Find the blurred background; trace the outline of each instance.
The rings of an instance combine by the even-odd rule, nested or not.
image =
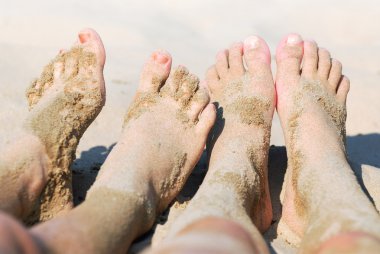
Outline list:
[[[365,149],[371,158],[377,158],[373,163],[380,167],[378,152],[372,151],[380,141],[380,105],[379,101],[380,83],[380,2],[376,0],[347,1],[331,0],[308,1],[302,0],[269,0],[265,1],[243,0],[228,1],[212,0],[193,0],[189,1],[169,0],[107,0],[77,1],[73,0],[59,1],[45,0],[23,1],[14,0],[10,1],[0,0],[0,147],[10,140],[27,112],[24,90],[61,48],[68,48],[76,38],[77,31],[85,27],[91,27],[98,31],[104,42],[107,54],[105,73],[107,92],[107,102],[103,111],[83,137],[77,154],[98,146],[107,148],[118,140],[124,114],[138,83],[140,71],[144,62],[154,49],[165,49],[173,55],[174,65],[185,65],[202,79],[207,68],[214,63],[214,55],[220,50],[252,34],[259,35],[267,41],[274,56],[277,43],[288,33],[297,32],[305,38],[316,40],[319,45],[330,50],[332,57],[340,60],[343,64],[343,71],[351,80],[351,90],[348,107],[348,133],[351,137],[350,142],[352,154]],[[283,145],[282,133],[277,119],[274,120],[272,144]],[[362,146],[355,145],[356,140],[360,140]],[[275,73],[275,60],[272,64]]]

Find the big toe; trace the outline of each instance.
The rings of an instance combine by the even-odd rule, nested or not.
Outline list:
[[[167,52],[163,50],[159,50],[154,52],[153,52],[148,61],[144,65],[140,80],[140,84],[139,89],[140,92],[158,92],[161,87],[165,82],[169,75],[171,67],[172,61],[171,55]]]
[[[90,28],[88,28],[81,30],[78,34],[78,39],[77,44],[82,46],[86,48],[88,50],[96,54],[98,62],[97,61],[99,68],[100,66],[103,71],[103,69],[105,62],[106,55],[105,53],[105,49],[102,41],[98,33],[94,30]]]
[[[276,84],[276,89],[279,97],[286,90],[297,84],[300,77],[300,70],[303,54],[303,41],[301,37],[297,34],[290,34],[283,39],[280,43],[277,49],[276,56],[277,65]]]
[[[244,40],[244,59],[247,66],[247,70],[252,74],[259,74],[263,72],[266,74],[270,71],[270,65],[271,59],[270,52],[269,48],[264,40],[257,36],[250,36]]]

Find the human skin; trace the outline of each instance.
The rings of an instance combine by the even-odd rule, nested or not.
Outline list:
[[[4,248],[19,250],[31,243],[38,251],[53,253],[69,252],[80,253],[125,253],[133,239],[150,229],[157,215],[161,213],[178,193],[201,155],[209,132],[214,123],[216,114],[214,105],[210,104],[207,90],[198,86],[198,78],[188,72],[186,68],[180,66],[170,73],[172,59],[170,54],[164,51],[157,51],[152,54],[142,71],[141,80],[136,96],[126,115],[122,134],[118,143],[108,157],[101,170],[85,201],[77,207],[66,213],[62,213],[50,220],[35,226],[28,231],[6,215],[0,214],[1,219],[12,229],[5,232],[23,232],[10,235],[11,242],[6,240]],[[91,45],[91,50],[103,44],[92,29],[88,34],[80,37],[80,42],[85,41],[85,45]],[[62,68],[62,64],[53,64],[54,77],[64,75],[68,68]],[[39,156],[31,156],[37,163],[36,170],[44,170]],[[105,55],[94,51],[98,63],[104,63]],[[92,72],[78,71],[78,76],[92,74],[96,77],[98,73],[91,68]],[[43,102],[46,94],[42,94],[41,98],[37,98],[37,104]],[[23,182],[17,182],[17,188],[24,189]],[[27,242],[21,241],[19,237],[27,238]],[[82,83],[66,84],[82,86]],[[52,87],[56,86],[54,78]],[[32,104],[36,101],[32,97]],[[50,119],[47,114],[46,121]]]
[[[152,253],[180,253],[188,251],[207,253],[232,253],[233,248],[240,249],[235,253],[269,253],[265,243],[260,233],[269,228],[272,218],[272,210],[269,193],[267,171],[270,131],[275,104],[275,90],[270,65],[270,53],[267,45],[260,37],[250,36],[243,42],[235,43],[227,50],[223,50],[217,54],[215,65],[210,68],[206,75],[206,82],[210,91],[211,101],[218,105],[218,111],[216,123],[209,137],[207,148],[209,155],[209,169],[201,186],[182,214],[173,223],[165,240],[152,249]],[[223,245],[218,241],[213,241],[214,238],[225,238],[229,244]],[[209,227],[218,228],[217,224],[226,225],[222,230],[205,230]],[[246,235],[249,237],[231,237],[238,228],[239,236]],[[243,66],[245,61],[247,68]]]
[[[209,97],[206,90],[198,86],[198,79],[183,67],[179,67],[170,74],[171,62],[171,57],[167,52],[159,51],[153,53],[142,71],[141,81],[135,97],[127,113],[122,133],[119,141],[107,158],[95,182],[89,191],[85,201],[73,210],[66,214],[32,228],[31,233],[44,244],[44,248],[54,253],[69,252],[98,253],[125,253],[134,239],[150,229],[156,218],[169,204],[182,188],[188,176],[199,159],[204,148],[207,135],[215,120],[215,108],[213,104],[209,104]],[[71,243],[68,247],[67,242]]]
[[[72,200],[71,175],[70,165],[75,158],[75,153],[79,140],[86,129],[97,116],[105,102],[105,90],[103,74],[103,68],[105,61],[105,51],[99,35],[93,29],[85,29],[78,33],[78,39],[70,50],[62,50],[56,58],[44,68],[40,78],[35,81],[27,91],[27,97],[30,111],[19,131],[19,136],[0,155],[0,186],[8,186],[0,192],[0,209],[16,217],[24,220],[28,224],[32,224],[49,219],[64,211],[70,210],[73,206]]]
[[[300,248],[300,253],[311,253],[319,251],[327,253],[345,246],[351,251],[360,251],[368,253],[373,253],[380,248],[380,218],[372,203],[368,199],[361,189],[346,159],[345,142],[346,102],[349,87],[349,80],[342,75],[342,66],[340,62],[330,57],[330,53],[326,50],[318,47],[314,41],[303,41],[298,34],[290,34],[282,40],[278,47],[276,56],[277,64],[276,86],[277,96],[277,111],[281,121],[286,143],[288,159],[288,167],[281,196],[283,206],[281,219],[278,229],[281,234]]]

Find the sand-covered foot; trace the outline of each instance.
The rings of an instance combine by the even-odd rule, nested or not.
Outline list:
[[[49,219],[61,211],[72,207],[72,194],[70,165],[75,158],[75,152],[79,141],[83,133],[96,117],[105,103],[105,86],[103,76],[103,68],[105,61],[105,51],[99,35],[91,29],[85,29],[79,33],[78,40],[71,49],[62,52],[45,67],[41,75],[26,92],[30,111],[24,125],[25,132],[32,136],[37,137],[43,148],[43,153],[47,153],[47,160],[41,163],[41,167],[46,182],[36,188],[32,196],[36,198],[32,213],[26,219],[27,224]]]
[[[147,191],[142,188],[153,187],[156,203],[153,207],[157,213],[162,212],[182,188],[188,176],[200,157],[203,150],[208,133],[214,123],[215,115],[215,108],[213,104],[209,104],[209,96],[206,89],[198,86],[199,80],[195,75],[189,73],[185,67],[180,66],[170,72],[172,57],[165,51],[156,51],[144,67],[141,77],[141,81],[136,95],[126,114],[122,137],[109,156],[94,186],[106,186],[116,190],[125,191],[130,187]],[[149,181],[151,186],[141,185],[140,181]],[[134,183],[129,179],[138,179]],[[114,165],[123,165],[118,168]],[[129,177],[133,173],[133,178]]]
[[[353,173],[347,162],[345,152],[345,140],[346,100],[349,89],[349,80],[342,75],[342,65],[338,61],[331,58],[327,50],[319,48],[314,41],[303,41],[299,35],[291,34],[282,40],[277,50],[277,74],[276,78],[277,102],[277,109],[284,133],[288,156],[288,167],[281,197],[283,208],[279,231],[291,242],[297,245],[303,236],[302,245],[305,250],[313,250],[322,242],[339,233],[357,231],[362,231],[375,235],[380,235],[379,217],[374,208],[361,190]]]
[[[275,103],[275,96],[274,85],[270,65],[270,54],[269,49],[265,42],[260,38],[253,36],[248,38],[242,43],[235,43],[227,50],[218,53],[215,66],[211,67],[207,74],[207,82],[211,95],[211,100],[219,106],[216,123],[212,131],[208,144],[208,152],[210,157],[209,172],[206,178],[223,188],[223,185],[228,186],[235,192],[239,194],[239,198],[259,230],[263,232],[269,227],[272,219],[272,210],[268,186],[267,169],[271,125]]]

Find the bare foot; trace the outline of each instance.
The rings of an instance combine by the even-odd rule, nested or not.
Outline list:
[[[239,198],[258,229],[262,232],[269,228],[272,218],[272,212],[267,175],[267,168],[271,125],[275,103],[275,96],[274,85],[270,65],[270,52],[268,47],[262,39],[253,36],[246,39],[244,43],[234,43],[229,50],[222,51],[218,54],[215,66],[209,69],[207,76],[207,83],[211,93],[211,100],[218,104],[219,108],[216,123],[210,136],[208,152],[210,156],[208,180],[229,186],[239,194]],[[247,69],[243,67],[245,62]]]
[[[328,51],[317,47],[316,43],[312,41],[303,41],[299,35],[290,34],[280,44],[277,50],[277,62],[278,68],[276,80],[276,87],[278,98],[277,107],[285,137],[288,156],[288,167],[281,197],[283,205],[282,219],[279,225],[279,230],[284,236],[288,236],[288,241],[298,245],[303,236],[302,245],[305,251],[316,250],[319,244],[333,236],[345,232],[361,231],[380,236],[379,218],[377,212],[361,190],[353,173],[347,162],[345,152],[345,140],[346,100],[349,89],[349,80],[342,75],[342,65],[336,60],[332,60]]]
[[[72,194],[70,165],[75,158],[75,153],[79,140],[84,132],[99,113],[105,101],[105,89],[103,75],[103,68],[105,61],[105,51],[99,35],[91,29],[85,29],[79,33],[79,39],[70,50],[61,52],[50,64],[45,67],[39,79],[35,81],[27,91],[30,112],[25,122],[23,134],[8,151],[2,161],[2,171],[7,173],[1,177],[1,181],[8,181],[17,196],[14,201],[8,194],[6,202],[10,202],[14,207],[7,210],[18,216],[23,217],[28,224],[47,220],[61,211],[72,208]],[[10,159],[17,156],[16,160]]]
[[[151,228],[156,218],[169,204],[179,192],[201,155],[204,148],[207,136],[214,123],[216,115],[214,104],[209,104],[209,97],[206,90],[198,86],[198,78],[188,72],[186,68],[180,66],[170,73],[171,63],[171,57],[168,53],[160,51],[154,53],[144,67],[139,88],[135,97],[127,113],[121,138],[110,154],[101,169],[95,182],[89,191],[85,201],[65,216],[59,217],[33,229],[34,234],[48,244],[47,248],[55,251],[64,249],[68,252],[105,253],[125,253],[133,240]],[[77,240],[67,248],[66,243],[72,236]]]

